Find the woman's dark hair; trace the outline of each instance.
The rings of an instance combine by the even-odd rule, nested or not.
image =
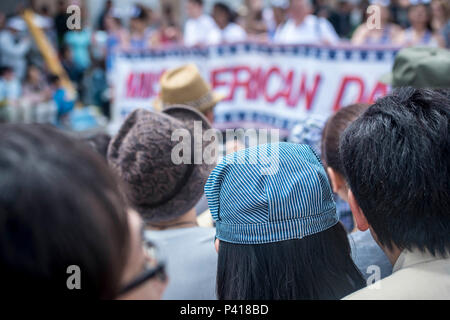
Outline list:
[[[444,255],[450,253],[450,123],[450,94],[444,90],[405,88],[399,88],[385,97],[381,98],[347,128],[341,137],[340,150],[346,178],[358,204],[377,236],[378,241],[390,250],[394,244],[398,249],[429,251],[432,255],[439,254]]]
[[[227,15],[228,19],[227,18],[229,24],[230,23],[234,22],[236,18],[236,14],[233,11],[229,6],[222,2],[217,2],[216,4],[215,2],[213,9],[221,11]]]
[[[204,5],[203,0],[188,0],[198,5],[199,6],[203,6]]]
[[[235,244],[221,241],[219,247],[217,277],[217,298],[223,300],[296,299],[339,299],[365,286],[363,277],[353,262],[350,253],[350,247],[346,232],[342,225],[340,223],[322,232],[299,239],[256,245],[249,245]]]
[[[329,166],[341,174],[344,174],[344,172],[340,157],[339,146],[340,137],[346,128],[370,106],[367,104],[357,103],[359,104],[353,104],[343,108],[338,111],[328,119],[322,132],[321,147],[321,153],[322,161],[325,167]]]
[[[54,298],[68,297],[112,299],[118,291],[128,253],[129,234],[125,202],[119,192],[118,182],[107,166],[104,160],[82,142],[70,138],[56,129],[43,125],[5,124],[0,126],[0,279],[3,291],[13,297]],[[69,289],[67,283],[71,273],[69,267],[74,265],[80,268],[81,289]]]

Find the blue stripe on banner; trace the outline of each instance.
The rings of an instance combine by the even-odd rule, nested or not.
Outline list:
[[[332,61],[341,59],[367,61],[372,54],[374,59],[381,61],[387,59],[392,60],[395,56],[399,49],[397,48],[387,48],[369,49],[365,47],[356,48],[309,45],[281,45],[254,43],[241,43],[237,44],[227,44],[215,46],[190,48],[180,47],[164,49],[151,49],[143,51],[121,52],[117,53],[116,57],[124,57],[130,59],[141,59],[145,58],[160,59],[164,59],[168,57],[203,57],[207,58],[214,54],[221,56],[232,56],[244,53],[250,53],[255,52],[269,56],[281,54],[282,55],[287,54],[295,56],[312,57],[322,60],[330,60]]]
[[[345,59],[348,60],[349,60],[353,57],[352,56],[353,51],[351,50],[345,50],[344,55],[345,55]]]
[[[384,51],[376,51],[376,57],[378,61],[380,61],[384,60]]]

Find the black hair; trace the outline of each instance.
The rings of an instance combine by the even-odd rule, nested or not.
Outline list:
[[[47,76],[47,80],[50,85],[56,84],[60,81],[60,77],[58,75],[54,74],[50,74]]]
[[[2,77],[6,74],[14,71],[14,69],[12,67],[8,66],[4,65],[6,66],[0,66],[0,77]]]
[[[70,138],[56,129],[46,125],[2,124],[0,130],[0,281],[4,291],[11,297],[48,299],[47,298],[79,298],[110,299],[116,297],[128,255],[129,235],[126,205],[120,193],[118,180],[114,176],[102,158],[81,142]],[[68,269],[72,264],[80,268],[81,289],[69,290],[67,284],[69,276]]]
[[[365,284],[362,276],[352,259],[350,253],[350,247],[346,232],[342,225],[339,223],[324,231],[299,239],[263,244],[236,244],[220,241],[218,253],[217,286],[217,298],[222,299],[244,300],[289,299],[339,299],[362,288]]]
[[[194,3],[198,5],[199,6],[203,6],[204,4],[203,0],[189,0],[189,1]]]
[[[82,141],[86,142],[91,148],[97,152],[106,160],[107,156],[107,154],[108,146],[111,140],[111,136],[108,134],[104,132],[98,132],[85,137],[81,137]]]
[[[230,23],[235,21],[236,16],[235,14],[229,6],[222,2],[218,2],[216,3],[215,3],[213,8],[217,10],[217,9],[223,12],[227,15],[228,19],[229,24]]]
[[[450,218],[449,214],[450,202],[450,102],[449,95],[440,90],[405,88],[399,88],[390,95],[380,99],[346,129],[340,141],[341,158],[349,185],[359,205],[381,244],[391,249],[393,244],[400,249],[414,249],[427,250],[432,254],[445,254],[450,248]]]

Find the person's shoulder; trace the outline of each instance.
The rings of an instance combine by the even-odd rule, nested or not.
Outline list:
[[[450,274],[441,271],[445,269],[440,266],[439,270],[434,270],[427,266],[419,265],[398,270],[391,275],[347,296],[342,299],[347,300],[375,300],[424,299],[450,299]]]
[[[410,283],[414,279],[405,279],[405,275],[404,275],[397,272],[391,275],[353,293],[343,298],[343,300],[389,300],[404,299],[408,298],[408,292],[412,290],[407,284],[409,280]]]
[[[203,22],[211,23],[215,23],[213,18],[210,15],[206,14],[202,14],[204,15],[201,15],[198,19]]]
[[[210,238],[214,240],[215,239],[216,229],[212,227],[195,227],[197,228],[192,228],[192,232],[205,237],[206,238]]]

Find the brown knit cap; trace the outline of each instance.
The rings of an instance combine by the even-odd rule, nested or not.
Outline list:
[[[130,202],[141,215],[146,222],[160,222],[169,221],[182,215],[194,207],[203,194],[203,188],[210,172],[215,167],[215,163],[209,164],[202,159],[201,164],[187,163],[175,164],[171,158],[174,147],[180,144],[180,140],[172,141],[171,137],[174,130],[181,129],[188,130],[194,142],[194,121],[200,121],[203,132],[211,127],[208,121],[201,113],[190,107],[178,105],[157,113],[142,109],[134,110],[125,120],[117,135],[111,140],[108,150],[108,161],[110,165],[126,183],[128,187],[127,195]],[[202,141],[202,150],[216,141],[203,141],[202,136],[195,137],[196,141]],[[193,159],[194,154],[192,141],[191,146],[191,154]]]

